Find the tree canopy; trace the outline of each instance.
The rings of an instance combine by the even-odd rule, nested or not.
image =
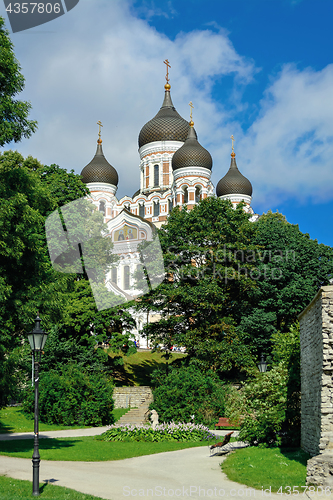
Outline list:
[[[265,213],[257,222],[250,222],[240,203],[234,210],[230,202],[214,198],[209,198],[202,201],[191,210],[175,208],[170,215],[168,221],[159,231],[167,273],[164,282],[154,291],[142,298],[137,307],[141,309],[160,311],[161,321],[145,326],[145,333],[158,344],[163,344],[168,349],[175,344],[185,346],[188,352],[187,363],[200,362],[203,369],[213,369],[222,376],[239,375],[241,370],[251,371],[262,353],[269,355],[272,348],[272,335],[280,330],[286,333],[296,320],[298,315],[314,296],[320,286],[328,284],[333,272],[333,249],[310,239],[309,235],[301,233],[298,226],[289,224],[281,214]]]
[[[113,349],[123,349],[123,345],[128,340],[129,334],[122,336],[123,331],[129,331],[132,320],[129,314],[119,308],[105,311],[97,311],[89,282],[83,273],[68,273],[59,272],[52,266],[48,252],[45,231],[45,221],[48,215],[59,207],[89,193],[79,176],[56,165],[44,166],[32,157],[24,158],[17,152],[7,151],[0,155],[0,229],[1,233],[0,254],[0,402],[6,402],[9,397],[15,397],[15,390],[31,367],[30,348],[22,349],[22,343],[33,326],[37,311],[42,319],[42,326],[49,334],[49,347],[45,347],[45,364],[43,369],[54,368],[59,364],[74,362],[89,370],[108,370],[108,360],[103,352],[95,352],[96,339],[112,336]],[[94,231],[100,233],[105,229],[102,215],[89,204]],[[112,244],[111,239],[105,238],[101,242],[106,256],[110,255]],[[21,365],[23,372],[17,370]]]
[[[29,102],[17,100],[16,95],[20,93],[24,88],[24,78],[20,71],[21,69],[19,63],[15,57],[13,45],[10,39],[8,30],[5,27],[4,19],[0,16],[0,147],[12,141],[18,142],[24,137],[28,139],[37,128],[37,122],[27,119],[32,106]]]

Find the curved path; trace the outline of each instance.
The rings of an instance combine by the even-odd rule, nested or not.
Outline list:
[[[281,495],[265,493],[260,490],[254,490],[228,480],[221,470],[220,465],[224,458],[220,456],[210,456],[208,447],[199,447],[172,452],[168,452],[116,461],[98,462],[81,462],[41,461],[40,476],[40,482],[48,482],[74,489],[83,493],[95,495],[104,499],[117,500],[133,499],[135,497],[147,498],[154,497],[169,498],[173,497],[197,499],[207,498],[243,498],[281,500]],[[32,464],[30,459],[25,459],[0,456],[0,475],[6,475],[17,479],[32,480]],[[235,447],[243,444],[233,443]]]

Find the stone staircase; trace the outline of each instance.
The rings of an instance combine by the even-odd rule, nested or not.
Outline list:
[[[149,406],[153,399],[152,394],[147,397],[142,399],[142,401],[138,408],[134,408],[121,417],[117,423],[117,425],[131,424],[136,425],[144,424],[149,422]]]

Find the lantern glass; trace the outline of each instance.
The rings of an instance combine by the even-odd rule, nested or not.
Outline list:
[[[47,339],[47,335],[40,327],[40,323],[41,321],[38,315],[35,321],[35,327],[32,332],[31,331],[28,335],[28,339],[32,350],[35,351],[41,351],[44,347]]]
[[[29,342],[31,347],[31,350],[35,350],[34,345],[34,338],[33,334],[29,334],[28,337]]]
[[[265,373],[267,369],[267,364],[265,360],[263,353],[261,356],[261,360],[259,364],[258,363],[258,368],[261,373]]]

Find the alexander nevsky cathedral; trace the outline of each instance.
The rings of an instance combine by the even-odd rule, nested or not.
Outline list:
[[[166,59],[167,68],[164,100],[158,113],[144,125],[139,133],[138,142],[140,161],[139,165],[140,187],[131,197],[125,196],[119,200],[116,196],[118,184],[118,174],[115,168],[108,162],[103,153],[100,131],[95,156],[83,169],[81,173],[82,181],[87,185],[91,194],[89,198],[104,215],[104,220],[108,226],[109,236],[113,239],[114,250],[120,257],[119,265],[111,270],[107,280],[109,289],[119,296],[123,302],[133,299],[142,293],[134,288],[134,281],[132,277],[139,259],[136,248],[141,241],[150,239],[155,226],[160,227],[166,220],[173,207],[185,205],[190,209],[202,199],[215,195],[211,178],[213,161],[211,155],[199,142],[192,119],[192,108],[189,122],[180,116],[174,107],[171,96],[168,70],[170,66]],[[244,209],[253,215],[253,221],[257,217],[251,208],[252,186],[249,180],[238,169],[232,142],[232,148],[230,168],[218,183],[216,189],[216,196],[223,199],[229,199],[234,207],[242,200],[245,204]],[[138,340],[142,341],[140,331],[147,319],[137,317],[137,330],[133,332]]]

